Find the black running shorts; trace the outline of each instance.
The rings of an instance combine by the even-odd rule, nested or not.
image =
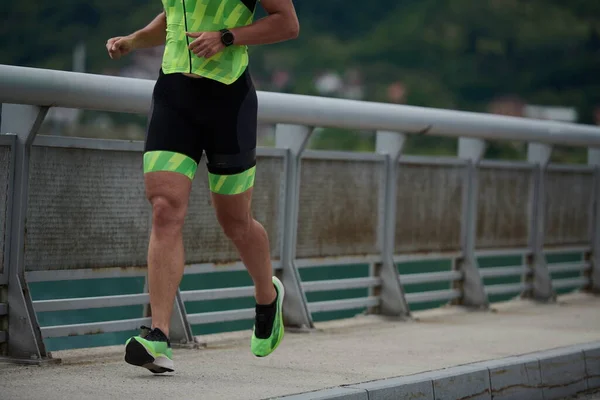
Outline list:
[[[181,173],[193,179],[203,151],[206,155],[210,187],[213,192],[223,194],[234,194],[241,193],[253,186],[256,163],[257,95],[248,69],[235,83],[228,85],[210,79],[189,77],[179,73],[165,74],[161,70],[153,91],[152,106],[146,135],[144,159],[144,173],[159,171],[168,171]]]

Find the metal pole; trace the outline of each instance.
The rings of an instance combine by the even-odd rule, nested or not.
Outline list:
[[[592,222],[591,235],[592,250],[588,257],[591,262],[592,268],[589,273],[590,281],[589,290],[593,293],[600,294],[600,148],[590,148],[588,151],[588,164],[595,166],[594,179],[594,199],[590,216]]]
[[[31,147],[34,139],[48,111],[48,107],[42,107],[22,105],[4,104],[1,132],[16,134],[15,153],[14,188],[12,202],[12,207],[10,239],[10,250],[8,268],[8,302],[9,306],[8,321],[8,358],[21,361],[26,360],[32,362],[40,362],[51,357],[46,350],[24,274],[25,238],[25,232],[28,197],[29,166]]]
[[[258,91],[259,117],[261,123],[280,123],[374,131],[383,130],[403,132],[407,134],[424,134],[432,136],[463,137],[505,141],[536,142],[564,145],[600,147],[600,127],[587,125],[538,120],[452,110],[432,109],[412,106],[328,98],[324,97]],[[150,80],[117,77],[33,68],[0,65],[0,102],[28,104],[71,108],[146,114],[150,106],[154,81]]]
[[[16,135],[4,135],[0,132],[1,145],[8,146],[10,149],[10,156],[8,162],[8,169],[6,172],[7,182],[6,207],[5,212],[4,235],[4,240],[3,265],[5,266],[4,270],[0,274],[0,285],[7,285],[8,281],[8,269],[10,249],[11,216],[12,214],[12,199],[14,196],[14,171],[16,159]],[[0,210],[1,213],[4,210]]]
[[[379,312],[385,316],[405,317],[410,316],[410,311],[400,279],[396,264],[393,259],[395,247],[396,210],[397,202],[397,178],[400,158],[406,139],[404,134],[395,132],[379,131],[376,137],[376,153],[386,154],[384,179],[380,195],[379,230],[379,240],[382,256],[382,262],[375,267],[375,274],[381,278],[382,282],[379,289],[380,303]]]
[[[463,280],[453,284],[462,286],[462,298],[459,303],[464,306],[476,308],[488,308],[489,302],[479,270],[478,261],[475,254],[477,231],[477,221],[479,186],[478,165],[483,156],[486,145],[483,140],[475,139],[459,138],[459,158],[468,161],[465,173],[465,182],[463,186],[463,198],[461,231],[462,257],[456,264],[456,268],[462,272]]]
[[[173,344],[187,345],[195,343],[195,339],[192,332],[191,326],[188,320],[184,302],[183,302],[179,288],[177,291],[170,322],[170,338]]]
[[[16,135],[3,135],[0,131],[0,138],[5,146],[7,142],[10,148],[10,157],[8,161],[7,180],[7,186],[4,229],[4,242],[2,258],[3,268],[0,274],[0,308],[4,308],[0,313],[0,357],[8,355],[7,335],[8,329],[8,292],[7,288],[9,274],[8,272],[10,248],[11,217],[12,213],[12,199],[14,195],[13,183],[14,179]],[[1,113],[2,109],[0,103],[0,127],[1,125]],[[0,214],[4,211],[0,209]]]
[[[553,289],[551,277],[547,265],[544,252],[546,195],[545,189],[546,171],[547,164],[549,163],[552,151],[552,147],[548,145],[536,143],[530,143],[528,146],[528,162],[537,165],[533,176],[532,191],[530,198],[530,235],[529,242],[530,254],[528,258],[528,263],[533,272],[532,290],[529,296],[539,301],[551,301],[555,299],[556,295]]]
[[[287,149],[285,179],[285,188],[282,194],[284,198],[283,208],[283,218],[281,226],[282,237],[281,241],[282,279],[286,292],[284,300],[284,319],[287,326],[305,329],[313,329],[312,317],[308,307],[306,297],[301,285],[301,279],[295,263],[296,242],[298,225],[299,194],[300,184],[301,155],[305,148],[312,133],[313,129],[309,127],[297,125],[276,125],[276,147]]]

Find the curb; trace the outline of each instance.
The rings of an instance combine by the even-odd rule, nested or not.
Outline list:
[[[545,400],[560,399],[590,390],[600,388],[600,341],[522,355],[452,367],[405,376],[347,385],[316,391],[281,397],[278,399],[293,400],[400,400],[406,399],[433,400],[467,399],[472,400]]]

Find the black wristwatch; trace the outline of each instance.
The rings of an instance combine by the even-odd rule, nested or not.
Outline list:
[[[234,36],[232,32],[227,29],[222,29],[220,30],[221,34],[221,40],[223,44],[227,47],[232,45],[234,41]]]

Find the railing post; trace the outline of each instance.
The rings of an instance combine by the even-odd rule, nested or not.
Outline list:
[[[591,251],[587,258],[591,262],[592,268],[589,273],[590,281],[589,291],[593,293],[600,294],[600,148],[590,148],[588,151],[588,164],[594,166],[594,190],[593,201],[590,218],[592,222],[591,235],[592,250]]]
[[[393,257],[395,250],[396,208],[397,204],[397,177],[400,157],[406,140],[405,134],[395,132],[379,131],[376,135],[376,153],[386,154],[384,179],[380,195],[379,230],[379,240],[382,257],[382,262],[375,267],[375,274],[381,278],[382,282],[379,289],[380,301],[379,311],[382,315],[398,317],[405,317],[411,314]]]
[[[188,321],[184,303],[181,297],[180,291],[178,288],[173,306],[173,310],[170,323],[170,337],[173,344],[187,345],[195,343],[195,339],[192,332],[191,326]]]
[[[24,272],[25,264],[24,260],[25,252],[25,229],[28,201],[29,168],[31,147],[35,137],[48,111],[48,107],[42,107],[23,105],[3,104],[0,132],[15,134],[15,160],[12,205],[9,238],[10,243],[5,246],[9,249],[8,266],[8,355],[9,359],[38,363],[51,357],[46,350],[29,291]]]
[[[463,273],[463,280],[454,284],[462,285],[462,296],[461,305],[476,308],[487,308],[489,303],[479,269],[478,262],[475,252],[476,247],[479,182],[478,165],[483,156],[486,145],[484,141],[479,139],[459,138],[459,158],[468,162],[465,172],[465,182],[463,186],[463,197],[461,231],[462,258],[456,262],[456,267]]]
[[[549,301],[554,300],[556,296],[552,286],[552,280],[547,265],[544,252],[545,228],[546,193],[545,189],[546,173],[546,167],[549,162],[552,151],[552,147],[546,144],[530,143],[528,146],[528,162],[536,165],[533,178],[532,191],[530,198],[530,234],[529,241],[530,255],[528,258],[528,265],[532,269],[533,275],[532,288],[530,296],[534,299],[540,301]]]
[[[284,319],[287,326],[303,329],[313,329],[312,315],[309,311],[305,294],[302,288],[300,275],[295,263],[296,246],[298,223],[301,157],[313,130],[311,127],[281,124],[276,126],[276,147],[287,149],[284,196],[283,213],[283,218],[281,226],[281,242],[282,280],[286,293],[284,300]]]

